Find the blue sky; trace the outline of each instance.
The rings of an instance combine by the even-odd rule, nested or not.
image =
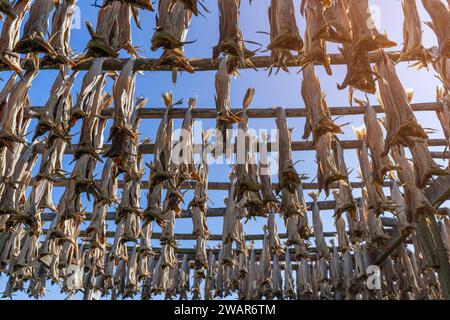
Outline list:
[[[287,108],[304,107],[300,92],[302,76],[297,73],[298,69],[292,68],[290,74],[281,72],[276,76],[268,77],[265,70],[243,70],[238,78],[231,80],[231,102],[233,107],[240,107],[246,90],[250,87],[256,87],[256,92],[251,108],[281,106]],[[176,100],[183,98],[186,106],[188,97],[197,96],[197,107],[214,107],[214,71],[206,71],[193,74],[182,73],[178,78],[176,86],[172,84],[170,72],[146,72],[138,77],[136,87],[136,95],[141,95],[149,99],[147,107],[162,107],[161,92],[172,91]],[[187,39],[197,41],[185,47],[186,57],[211,57],[213,48],[218,42],[218,14],[216,1],[206,1],[206,5],[210,13],[205,13],[205,17],[193,17]],[[267,12],[270,0],[254,0],[252,5],[243,0],[241,4],[241,28],[245,39],[262,43],[265,47],[268,43],[268,36],[257,32],[269,30]],[[414,102],[428,102],[435,101],[435,90],[438,83],[433,69],[416,71],[408,67],[408,63],[399,63],[397,70],[405,88],[414,88]],[[381,31],[386,30],[390,39],[396,41],[399,45],[397,49],[401,49],[403,17],[400,0],[395,1],[369,1],[374,7],[375,16],[380,21]],[[315,69],[321,81],[322,88],[327,94],[328,106],[348,106],[347,90],[339,91],[335,86],[344,79],[346,71],[344,66],[333,66],[333,76],[327,76],[322,66]],[[160,56],[161,51],[154,52],[150,51],[150,41],[155,25],[155,12],[140,12],[142,31],[133,26],[133,45],[140,47],[142,56],[156,58]],[[98,8],[91,6],[94,0],[78,1],[82,21],[80,29],[72,29],[71,46],[74,52],[79,53],[83,51],[89,39],[83,20],[88,20],[95,25]],[[29,95],[33,106],[43,106],[48,98],[49,90],[56,76],[56,71],[42,71],[33,82]],[[297,170],[310,176],[312,181],[316,174],[315,152],[294,152],[294,160],[302,160],[297,165]],[[441,138],[443,134],[434,112],[417,113],[423,127],[437,129],[431,138]],[[362,116],[353,116],[342,119],[337,119],[337,123],[353,122],[344,128],[345,133],[340,139],[356,139],[351,128],[362,125]],[[143,120],[140,131],[142,139],[149,137],[154,142],[159,120]],[[227,175],[229,168],[225,165],[215,165],[210,168],[210,181],[228,181]],[[290,118],[287,123],[294,128],[293,140],[300,140],[303,133],[304,119]],[[250,120],[249,127],[254,129],[275,128],[275,119]],[[224,191],[209,191],[210,207],[223,207]],[[249,234],[261,233],[265,219],[259,219],[245,224],[245,231]],[[212,233],[219,235],[222,231],[222,218],[208,218],[208,225]],[[423,25],[424,33],[424,47],[430,47],[437,44],[435,36],[427,26]],[[177,220],[176,229],[178,233],[188,233],[192,231],[192,225],[190,219]],[[355,151],[345,150],[345,156],[349,170],[359,167]],[[332,212],[323,212],[324,231],[333,231]],[[302,36],[305,30],[305,19],[299,15],[300,1],[295,0],[298,27]],[[429,17],[418,0],[417,2],[422,21],[428,21]],[[73,90],[74,96],[80,87],[84,72],[80,72]],[[54,287],[48,293],[47,298],[62,298],[58,293],[59,289]],[[194,247],[194,241],[182,241],[179,247]],[[215,121],[203,121],[203,127],[215,127]],[[58,202],[61,189],[56,187],[53,201]],[[70,169],[71,156],[65,156],[65,165]],[[185,202],[187,206],[192,196],[192,192],[187,192]],[[352,170],[351,181],[357,181],[356,170]],[[329,52],[337,52],[336,46],[329,44]],[[146,207],[146,194],[142,193],[142,206]],[[15,299],[26,298],[26,294],[18,293]],[[279,232],[284,232],[284,227],[279,219]],[[4,289],[5,277],[0,279],[0,287]],[[33,131],[36,122],[34,119],[29,131]],[[376,96],[370,96],[372,103],[376,104]],[[175,120],[175,126],[179,127],[182,120]],[[111,79],[107,87],[111,92]],[[126,53],[121,52],[121,57],[127,57]],[[159,246],[158,240],[154,240],[154,245]],[[354,195],[359,197],[359,192],[355,190]],[[87,211],[92,204],[86,203]],[[151,156],[146,156],[146,161],[151,160]],[[101,173],[101,164],[96,170]],[[77,126],[72,133],[79,131]],[[38,161],[35,171],[40,167]],[[1,77],[7,78],[6,72]],[[75,143],[79,137],[74,136]],[[355,95],[362,97],[361,92]],[[309,195],[305,198],[310,201]]]

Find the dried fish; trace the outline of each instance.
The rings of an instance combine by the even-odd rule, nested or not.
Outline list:
[[[192,11],[188,10],[182,3],[177,1],[174,4],[173,0],[161,0],[158,4],[158,15],[156,19],[156,30],[151,40],[152,45],[151,48],[154,51],[161,47],[164,49],[163,53],[153,67],[154,68],[165,65],[169,66],[172,70],[172,77],[173,83],[176,83],[177,76],[177,72],[179,69],[190,73],[194,73],[194,69],[190,64],[188,60],[184,55],[183,45],[190,42],[186,42],[186,37],[189,29],[189,25],[192,18]]]
[[[342,84],[337,87],[341,90],[349,86],[361,90],[368,93],[374,94],[376,90],[374,76],[376,75],[372,69],[369,62],[369,52],[385,48],[396,46],[396,43],[388,39],[386,35],[381,34],[376,28],[371,16],[371,12],[368,5],[368,0],[355,1],[351,0],[345,0],[351,22],[353,35],[353,44],[345,45],[340,49],[347,63],[347,74]]]
[[[411,109],[409,102],[411,95],[408,97],[396,73],[392,59],[383,53],[383,58],[377,65],[377,71],[381,77],[378,81],[380,99],[382,106],[386,113],[386,124],[387,134],[384,154],[387,154],[392,145],[401,144],[409,146],[413,145],[413,139],[421,139],[425,140],[429,137],[424,130],[419,124]]]
[[[31,7],[28,20],[27,21],[24,28],[23,35],[19,41],[15,44],[14,51],[21,53],[31,53],[42,52],[52,57],[57,56],[57,53],[49,42],[45,38],[48,31],[48,23],[49,17],[54,8],[55,2],[54,0],[37,0]]]
[[[377,183],[382,184],[384,180],[385,175],[390,171],[395,169],[388,155],[384,153],[385,147],[384,138],[380,123],[376,115],[375,111],[368,101],[366,102],[357,99],[358,104],[363,107],[365,111],[364,116],[364,121],[366,128],[366,133],[367,143],[371,153],[372,167],[374,178]]]
[[[281,69],[287,72],[289,72],[285,63],[295,58],[290,51],[295,51],[299,55],[302,53],[303,41],[300,36],[295,17],[294,5],[292,0],[272,0],[269,9],[270,35],[270,42],[266,48],[271,51],[271,68],[276,66],[277,72]]]
[[[448,28],[448,24],[450,23],[450,8],[444,4],[441,0],[422,0],[422,4],[428,13],[431,17],[432,21],[427,23],[427,24],[435,33],[438,39],[439,45],[439,56],[448,59],[450,56],[450,32]]]
[[[360,175],[363,181],[366,190],[368,195],[368,208],[375,210],[376,214],[378,215],[382,214],[385,210],[392,211],[394,209],[389,201],[386,197],[382,188],[382,184],[375,180],[375,174],[372,174],[373,170],[373,165],[369,158],[367,142],[368,140],[365,126],[360,128],[356,128],[354,129],[356,137],[362,142],[362,147],[358,149],[358,156],[360,164]]]
[[[327,30],[324,13],[325,10],[324,5],[321,1],[307,0],[302,3],[303,14],[306,20],[305,43],[305,56],[300,63],[302,67],[315,63],[322,64],[324,67],[328,75],[332,75],[332,71],[330,65],[331,60],[326,51],[326,46]]]
[[[320,216],[320,210],[318,204],[318,195],[313,192],[309,194],[313,201],[312,210],[312,214],[313,228],[315,240],[319,256],[328,259],[330,256],[330,252],[325,240],[324,234],[323,233],[323,229],[322,220]]]
[[[9,6],[9,1],[3,0],[0,3],[0,8],[6,7],[6,11],[10,13],[3,24],[3,26],[0,38],[0,62],[13,70],[17,73],[21,73],[23,71],[21,67],[19,54],[13,51],[19,38],[20,27],[21,27],[24,17],[30,6],[31,0],[24,0],[16,1],[14,7]]]
[[[398,61],[411,60],[419,60],[413,64],[413,67],[418,69],[426,67],[432,58],[430,52],[423,47],[422,40],[422,35],[423,31],[421,26],[421,22],[416,3],[416,1],[408,0],[402,0],[402,7],[404,16],[403,33],[403,49]]]
[[[45,61],[45,63],[51,62],[52,57],[58,62],[68,65],[74,65],[70,58],[71,54],[70,43],[70,36],[71,32],[72,24],[74,17],[77,0],[65,0],[60,2],[56,3],[56,10],[53,15],[52,22],[52,32],[49,38],[49,44],[53,49],[56,53],[56,56],[50,57],[49,61]]]
[[[355,224],[357,220],[357,208],[355,200],[352,193],[352,189],[349,182],[348,177],[347,179],[338,181],[339,189],[338,191],[334,191],[333,194],[336,202],[335,211],[335,217],[338,218],[343,214],[341,213],[347,212],[349,219],[349,225],[352,230],[352,224]],[[339,141],[336,140],[334,145],[335,149],[334,150],[336,158],[337,169],[341,172],[348,176],[348,170],[345,162],[343,149]]]
[[[313,138],[313,144],[316,144],[321,136],[328,133],[335,133],[333,134],[343,133],[340,127],[333,122],[325,100],[325,96],[321,89],[319,80],[316,75],[314,69],[314,65],[310,64],[303,68],[303,79],[301,91],[307,113],[307,120],[304,131],[303,139],[309,138],[312,132]]]
[[[319,192],[325,190],[326,195],[328,196],[330,187],[334,182],[342,181],[346,181],[348,178],[344,172],[340,171],[336,164],[335,157],[332,147],[332,143],[335,138],[331,133],[327,133],[320,136],[315,146],[316,150],[316,156],[318,167],[317,173],[317,177],[319,185]]]
[[[240,6],[240,0],[218,0],[219,12],[219,29],[220,33],[218,45],[213,48],[213,53],[212,55],[213,59],[218,59],[221,53],[229,56],[227,62],[227,74],[237,74],[237,68],[244,66],[253,66],[250,58],[254,56],[255,52],[249,50],[245,47],[242,33],[239,26]]]

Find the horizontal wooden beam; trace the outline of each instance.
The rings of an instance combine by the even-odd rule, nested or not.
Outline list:
[[[315,149],[311,142],[305,141],[295,141],[291,143],[292,151],[314,151]],[[358,140],[341,140],[340,143],[343,149],[356,149],[362,147],[362,142]],[[448,146],[448,140],[444,139],[428,139],[427,143],[429,147],[442,146],[440,147]],[[141,145],[139,149],[139,153],[144,154],[154,154],[155,145],[150,143]],[[74,144],[71,146],[67,146],[64,154],[73,154],[79,145]],[[39,153],[43,153],[45,150],[45,145],[41,143],[36,145],[36,151]],[[105,144],[103,147],[104,150],[108,150],[111,146],[110,144]],[[269,152],[271,149],[273,144],[269,142],[268,146]],[[194,150],[201,150],[200,146],[195,146]],[[440,152],[438,155],[443,156]],[[235,150],[236,145],[233,145]]]
[[[257,119],[266,118],[272,118],[276,117],[276,107],[271,108],[253,107],[247,110],[248,117]],[[330,114],[335,116],[356,115],[364,114],[364,107],[345,106],[343,107],[329,107]],[[161,119],[167,109],[156,107],[151,107],[149,108],[143,108],[139,110],[138,115],[140,119]],[[198,107],[193,109],[192,112],[193,117],[199,119],[215,119],[217,116],[217,112],[215,108],[203,108]],[[442,102],[428,102],[426,103],[419,103],[411,104],[412,110],[417,112],[432,111],[436,111],[442,108]],[[305,108],[301,108],[283,107],[286,113],[286,117],[291,118],[295,118],[306,117],[307,113]],[[186,112],[186,108],[172,108],[169,114],[171,118],[178,119],[184,118]],[[43,107],[41,106],[30,107],[29,117],[38,117],[43,111]],[[113,117],[114,108],[108,108],[102,112],[102,116],[109,119]],[[384,113],[384,111],[380,105],[373,106],[373,107],[377,113]],[[231,111],[235,114],[243,109],[234,108]]]
[[[208,182],[208,190],[229,190],[232,185],[228,182]],[[305,190],[319,190],[319,184],[312,182],[305,182],[301,184]],[[189,190],[195,188],[195,182],[191,181],[187,181],[178,189],[183,190]],[[68,179],[56,179],[53,186],[60,187],[65,187],[68,183]],[[351,187],[356,189],[363,187],[363,182],[351,182]],[[141,181],[141,186],[146,189],[150,183],[146,180]],[[330,189],[337,189],[338,187],[337,183],[333,183],[335,184],[330,185]],[[390,182],[386,182],[382,185],[385,187],[390,187],[392,183]],[[123,187],[123,181],[119,180],[118,185],[119,189]],[[29,185],[33,185],[35,178],[31,178]],[[274,183],[273,186],[274,190],[278,187],[278,183]],[[100,180],[94,180],[95,183],[100,184]]]
[[[135,63],[134,70],[139,71],[172,71],[171,66],[165,66],[157,65],[158,59],[150,58],[137,58]],[[218,68],[219,61],[208,58],[192,58],[188,61],[196,71],[206,71],[217,70]],[[270,67],[272,58],[269,56],[256,56],[250,59],[252,63],[240,67],[240,69],[248,69],[255,68],[257,69]],[[120,71],[128,59],[126,58],[106,58],[103,65],[103,69],[109,71]],[[331,65],[346,65],[347,63],[342,54],[332,53],[329,56]],[[376,63],[380,61],[382,57],[381,53],[377,51],[369,53],[369,63]],[[73,67],[74,70],[89,70],[92,61],[86,61]],[[60,64],[41,64],[40,69],[46,70],[53,69],[60,70]],[[299,61],[286,61],[286,67],[299,67]],[[386,52],[395,60],[401,55],[399,51]],[[24,69],[30,69],[30,64],[25,61],[22,64]],[[0,71],[9,70],[7,66],[1,64]]]

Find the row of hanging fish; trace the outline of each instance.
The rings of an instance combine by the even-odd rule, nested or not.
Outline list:
[[[306,22],[306,30],[302,39],[296,20],[293,0],[271,0],[268,12],[270,41],[266,48],[271,52],[271,68],[287,70],[288,63],[296,63],[303,68],[312,62],[323,65],[327,73],[331,75],[330,58],[327,52],[327,42],[341,44],[340,49],[347,67],[347,74],[339,89],[348,87],[375,94],[377,73],[369,63],[369,55],[378,50],[397,46],[384,34],[380,33],[373,22],[367,1],[336,0],[330,1],[302,0],[300,11]],[[86,53],[74,53],[70,47],[70,35],[76,0],[1,0],[0,10],[4,17],[1,39],[0,61],[10,69],[20,72],[23,66],[19,54],[24,54],[27,60],[30,54],[41,53],[45,55],[42,65],[57,63],[72,66],[95,57],[118,57],[120,50],[124,49],[133,57],[139,57],[139,48],[133,46],[131,18],[140,29],[139,10],[155,11],[151,0],[127,1],[103,0],[99,10],[95,30],[90,21],[85,22],[91,38],[86,47]],[[153,67],[168,66],[173,70],[175,82],[177,69],[193,73],[194,69],[184,54],[184,46],[196,41],[186,41],[192,17],[209,12],[201,0],[159,0],[156,12],[156,28],[151,39],[151,50],[163,49],[163,53]],[[449,36],[447,28],[450,18],[449,7],[440,0],[421,0],[432,21],[426,23],[436,33],[439,46],[426,50],[422,43],[422,25],[415,0],[402,0],[404,20],[403,48],[396,61],[413,60],[417,68],[426,67],[431,63],[439,73],[446,74],[449,52]],[[227,72],[235,75],[239,67],[253,66],[251,59],[259,49],[250,51],[245,45],[253,42],[245,39],[240,28],[240,0],[218,0],[219,16],[219,40],[212,53],[213,60],[219,58],[221,54],[228,55]],[[20,30],[27,10],[30,14],[21,35]],[[53,15],[50,29],[48,18]]]

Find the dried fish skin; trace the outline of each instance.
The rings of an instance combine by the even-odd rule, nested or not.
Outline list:
[[[422,36],[423,30],[422,30],[420,17],[417,8],[416,1],[408,0],[402,0],[402,7],[404,16],[403,33],[403,49],[398,61],[413,60],[419,60],[413,64],[413,67],[418,69],[427,67],[427,66],[431,61],[432,57],[429,51],[423,47],[422,40]]]
[[[17,14],[14,10],[13,6],[9,3],[9,0],[1,0],[0,3],[0,12],[4,14],[8,17],[12,18],[16,18]]]
[[[305,107],[307,111],[307,121],[302,139],[307,139],[312,132],[313,140],[313,144],[316,144],[319,138],[323,135],[329,133],[343,133],[340,127],[333,122],[328,107],[326,103],[324,94],[321,89],[319,80],[315,72],[313,64],[309,64],[303,68],[303,78],[301,90],[302,97],[305,103]]]
[[[14,50],[16,44],[19,39],[20,28],[24,19],[25,15],[29,8],[32,0],[22,0],[16,2],[15,5],[8,10],[11,14],[7,16],[6,20],[4,21],[2,31],[0,37],[0,62],[13,70],[18,74],[22,72],[19,55]],[[7,1],[1,1],[0,6],[5,5],[10,6]]]
[[[28,20],[25,24],[23,35],[21,39],[15,44],[14,51],[21,53],[43,52],[50,56],[56,56],[57,54],[49,42],[45,38],[48,31],[48,20],[50,15],[54,8],[55,3],[54,0],[39,0],[34,2],[34,3],[31,7]]]

